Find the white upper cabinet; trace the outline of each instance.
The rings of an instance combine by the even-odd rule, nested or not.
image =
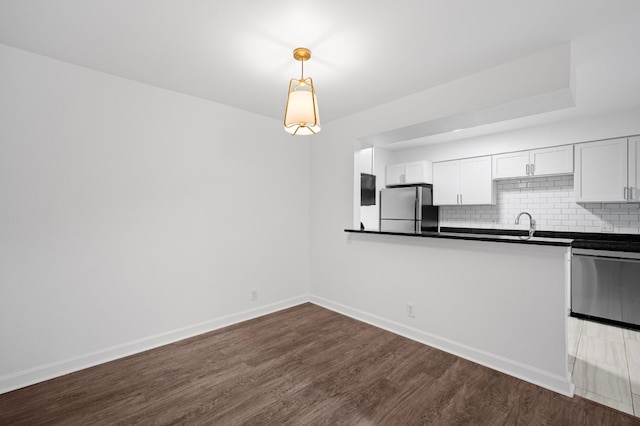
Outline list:
[[[407,184],[418,183],[432,183],[432,164],[427,161],[421,161],[419,162],[405,163],[405,180]]]
[[[385,186],[399,185],[404,183],[404,164],[398,164],[386,166],[385,171]]]
[[[493,179],[503,179],[525,177],[554,175],[559,174],[571,174],[574,170],[573,164],[574,160],[573,151],[573,145],[564,145],[555,147],[501,154],[492,156],[493,164]]]
[[[532,176],[556,175],[561,174],[570,174],[574,173],[574,145],[564,145],[555,147],[539,149],[530,151],[530,161],[531,165],[530,172]]]
[[[491,204],[496,204],[495,189],[495,184],[492,179],[492,162],[490,156],[433,163],[433,179],[434,205],[468,205]]]
[[[459,204],[460,188],[460,160],[455,161],[450,161],[434,163],[433,166],[433,179],[434,183],[433,188],[433,199],[434,205],[455,205]]]
[[[519,151],[521,152],[506,153],[492,156],[493,166],[493,179],[504,179],[509,178],[524,177],[528,176],[527,172],[530,163],[529,158],[529,151]]]
[[[432,163],[428,161],[418,161],[420,162],[415,162],[391,165],[387,166],[385,170],[385,185],[388,186],[412,184],[432,183]]]
[[[634,174],[637,166],[637,158],[628,155],[629,145],[627,138],[609,140],[575,144],[575,173],[574,186],[576,202],[624,202],[628,200],[630,192],[638,192],[629,189],[628,180],[629,165],[633,166]],[[637,138],[635,138],[635,143],[637,147]]]
[[[460,170],[461,176],[460,180],[461,194],[460,204],[471,204],[475,205],[482,204],[496,204],[495,189],[495,185],[492,179],[492,167],[491,156],[461,160]]]
[[[640,185],[640,136],[636,136],[628,139],[628,185],[629,189],[628,196],[628,201],[633,201],[635,202],[640,201],[640,195],[639,191]]]

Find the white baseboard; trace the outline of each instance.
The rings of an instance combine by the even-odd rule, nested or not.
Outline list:
[[[304,295],[275,303],[217,318],[133,341],[76,357],[45,365],[39,366],[0,377],[0,394],[41,382],[57,377],[158,347],[201,334],[301,304],[309,301],[308,295]]]
[[[298,305],[309,301],[317,305],[416,341],[425,344],[548,389],[566,396],[573,396],[574,387],[568,378],[555,375],[542,370],[436,336],[417,329],[328,300],[321,297],[304,295],[254,309],[248,310],[126,343],[51,364],[36,367],[0,377],[0,394],[94,366],[148,350],[211,331]]]
[[[447,339],[374,315],[350,307],[318,296],[310,295],[310,302],[323,307],[421,343],[444,351],[476,363],[504,373],[569,397],[573,397],[574,391],[574,386],[570,381],[568,375],[564,377],[490,353],[457,343]]]

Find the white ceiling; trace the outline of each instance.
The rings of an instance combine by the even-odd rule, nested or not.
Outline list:
[[[592,78],[604,78],[600,102],[612,102],[611,108],[639,103],[640,0],[355,0],[238,0],[234,1],[196,0],[0,0],[0,43],[16,47],[100,71],[211,100],[278,119],[283,115],[288,79],[299,76],[300,66],[292,57],[292,48],[299,46],[309,47],[314,54],[305,67],[305,74],[313,77],[318,95],[322,121],[325,126],[331,121],[559,44],[587,39],[596,40],[602,34],[628,27],[630,37],[606,48],[619,58],[631,55],[636,68],[607,78],[606,73]],[[579,62],[589,67],[589,52],[578,48]]]

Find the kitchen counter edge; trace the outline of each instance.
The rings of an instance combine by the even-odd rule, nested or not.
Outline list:
[[[500,242],[507,243],[528,244],[541,245],[571,247],[573,239],[537,237],[536,236],[529,238],[525,236],[501,235],[482,234],[470,233],[438,232],[423,232],[419,234],[402,233],[398,232],[379,231],[348,229],[343,230],[348,233],[387,235],[392,235],[412,237],[429,238],[459,239],[463,240],[478,241]]]

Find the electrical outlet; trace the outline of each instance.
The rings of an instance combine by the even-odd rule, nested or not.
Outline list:
[[[406,305],[407,315],[408,317],[415,318],[415,305],[413,304],[408,304]]]
[[[250,292],[250,300],[252,301],[256,301],[258,298],[258,294],[256,289],[252,289]]]

